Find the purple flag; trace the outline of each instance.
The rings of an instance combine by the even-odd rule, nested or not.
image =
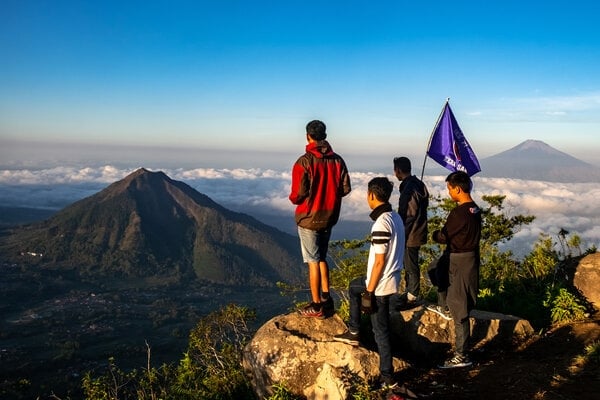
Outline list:
[[[445,107],[431,138],[427,154],[431,158],[444,167],[452,171],[461,171],[466,172],[470,177],[481,170],[479,163],[471,147],[464,136],[453,114],[448,102],[446,102]]]

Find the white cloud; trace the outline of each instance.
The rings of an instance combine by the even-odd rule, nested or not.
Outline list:
[[[523,214],[536,216],[535,222],[521,230],[515,237],[517,241],[531,245],[536,241],[540,233],[556,235],[561,228],[582,237],[585,246],[595,245],[600,248],[600,186],[596,183],[581,183],[569,184],[502,178],[475,178],[473,196],[482,205],[481,195],[505,195],[505,212],[510,215]],[[263,222],[269,223],[267,216],[292,219],[294,207],[288,200],[290,188],[290,171],[279,171],[259,168],[239,169],[196,168],[187,170],[182,169],[162,170],[173,179],[183,181],[227,208],[253,215],[261,215]],[[110,165],[96,168],[75,168],[59,167],[37,170],[0,170],[0,205],[24,206],[59,209],[75,201],[93,194],[131,173],[134,169],[120,169]],[[348,221],[368,222],[370,213],[366,201],[367,182],[378,174],[371,172],[351,172],[353,191],[343,199],[341,220]],[[425,181],[432,195],[447,196],[444,176],[425,176]],[[399,183],[391,174],[387,178],[394,182],[394,193],[391,201],[393,205],[397,204]]]
[[[583,93],[570,96],[566,95],[562,96],[544,96],[514,99],[514,111],[516,115],[524,116],[528,114],[561,118],[576,113],[583,113],[600,110],[600,93],[593,92],[589,93]]]

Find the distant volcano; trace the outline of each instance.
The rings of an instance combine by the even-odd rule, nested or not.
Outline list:
[[[600,168],[580,160],[556,149],[539,140],[527,140],[510,149],[495,155],[480,160],[482,171],[475,176],[513,178],[554,182],[600,182]]]
[[[297,282],[304,272],[297,238],[262,223],[248,215],[228,210],[184,183],[172,180],[162,172],[151,172],[142,168],[94,195],[70,205],[44,222],[4,231],[0,239],[0,261],[77,271],[87,279],[157,277],[166,281],[181,281],[196,279],[225,284],[261,285],[272,286],[278,281]]]

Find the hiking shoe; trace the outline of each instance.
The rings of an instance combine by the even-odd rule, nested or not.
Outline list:
[[[310,303],[310,304],[298,311],[300,315],[304,317],[308,317],[322,319],[324,318],[324,314],[323,309],[319,303]]]
[[[423,299],[419,296],[415,296],[407,292],[396,296],[391,301],[393,309],[397,311],[409,310],[423,304]]]
[[[321,307],[325,315],[333,315],[335,312],[334,304],[333,300],[331,296],[329,296],[326,300],[321,302]]]
[[[359,346],[359,334],[357,333],[353,333],[347,330],[343,333],[338,335],[333,336],[334,341],[336,341],[348,344],[354,346]]]
[[[409,293],[407,297],[407,300],[404,307],[407,309],[411,309],[416,307],[422,304],[423,303],[423,299],[419,296],[414,296]]]
[[[454,356],[446,361],[441,365],[437,367],[443,369],[457,368],[468,367],[472,365],[472,362],[466,355],[456,354]]]
[[[377,385],[376,389],[379,390],[385,391],[386,390],[392,390],[398,388],[398,383],[391,377],[381,377]]]
[[[445,307],[438,305],[430,305],[426,306],[426,309],[435,313],[439,315],[446,320],[452,320],[452,317],[448,308],[449,307]]]

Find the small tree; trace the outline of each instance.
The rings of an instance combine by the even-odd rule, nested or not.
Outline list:
[[[333,241],[330,243],[329,256],[333,262],[332,268],[330,268],[330,289],[335,291],[340,296],[341,302],[338,308],[338,313],[343,319],[347,319],[349,315],[349,304],[348,291],[349,283],[354,279],[366,274],[366,270],[368,254],[368,244],[370,240],[368,237],[360,240],[347,240]]]
[[[548,235],[541,236],[531,252],[521,261],[517,260],[510,250],[502,250],[501,246],[507,244],[522,227],[536,220],[534,216],[517,214],[511,216],[506,210],[504,204],[506,197],[501,195],[482,196],[481,210],[482,214],[482,228],[480,246],[480,290],[477,308],[517,315],[527,318],[535,325],[543,326],[550,322],[582,317],[581,304],[578,300],[576,294],[566,288],[565,283],[555,275],[560,264],[573,253],[581,254],[580,239],[576,236],[569,237],[568,232],[563,229],[558,234],[561,248],[560,252],[556,251],[556,245]],[[331,271],[331,287],[341,294],[340,315],[347,318],[347,285],[352,279],[365,273],[367,254],[366,246],[368,239],[350,241],[346,240],[331,242],[330,253],[334,266]],[[457,204],[450,199],[438,197],[431,198],[428,221],[430,234],[442,228],[448,214]],[[426,271],[430,263],[442,253],[442,246],[431,241],[421,248],[422,287],[433,302],[435,293],[426,277]]]
[[[249,382],[244,373],[241,362],[243,348],[249,339],[251,334],[247,323],[255,317],[255,312],[247,308],[231,304],[202,319],[190,333],[188,349],[180,363],[177,369],[174,391],[180,399],[215,399],[250,398],[254,396]]]
[[[255,318],[254,310],[230,304],[201,319],[194,329],[190,332],[188,348],[182,360],[175,366],[171,364],[157,368],[151,367],[150,348],[147,344],[147,366],[142,369],[134,369],[128,372],[120,369],[111,356],[106,372],[94,377],[90,371],[83,378],[82,387],[86,400],[185,400],[216,399],[222,400],[231,399],[255,399],[255,395],[243,370],[241,361],[242,351],[251,334],[247,323]]]

